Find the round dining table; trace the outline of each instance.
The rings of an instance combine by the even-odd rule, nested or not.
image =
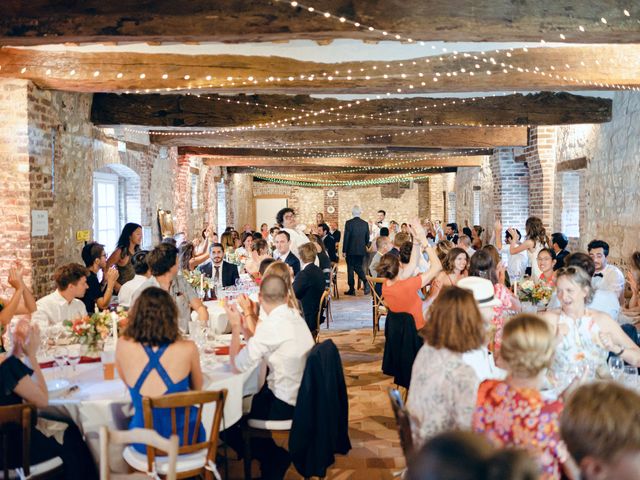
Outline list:
[[[49,406],[41,410],[45,415],[72,420],[80,428],[97,463],[100,457],[99,434],[100,427],[104,425],[111,429],[123,430],[128,428],[129,421],[133,414],[133,408],[127,386],[117,377],[113,380],[104,380],[102,364],[98,362],[77,365],[74,372],[67,365],[64,375],[70,386],[60,391],[50,394]],[[225,429],[239,421],[243,413],[243,399],[248,396],[257,393],[259,389],[259,367],[249,371],[240,373],[232,372],[227,356],[217,356],[212,354],[206,356],[202,363],[204,382],[203,390],[216,390],[227,389],[228,393],[224,408],[221,429]],[[111,467],[114,472],[127,472],[128,468],[121,455],[123,447],[113,448],[109,454]],[[209,436],[215,404],[207,404],[203,410],[202,421]],[[43,371],[46,380],[59,378],[62,373],[59,368],[48,368]]]

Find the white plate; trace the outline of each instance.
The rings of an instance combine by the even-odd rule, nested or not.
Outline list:
[[[51,394],[57,393],[66,389],[70,387],[70,382],[65,379],[52,379],[46,381],[48,392]]]

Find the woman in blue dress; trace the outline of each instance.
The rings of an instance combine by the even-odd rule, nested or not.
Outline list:
[[[144,427],[142,404],[142,397],[156,397],[168,394],[202,389],[203,379],[197,346],[191,341],[182,339],[179,332],[177,318],[177,308],[169,293],[160,288],[150,287],[142,292],[129,312],[127,328],[118,342],[116,352],[116,364],[120,377],[129,389],[135,411],[129,427],[133,428]],[[172,435],[170,409],[155,409],[153,413],[154,429],[166,438]],[[192,406],[188,435],[191,439],[195,428],[199,429],[197,442],[204,441],[205,433],[202,424],[196,426],[197,411]],[[176,426],[180,441],[180,445],[184,445],[184,411],[177,410],[176,415]],[[133,445],[141,453],[147,453],[143,445]]]

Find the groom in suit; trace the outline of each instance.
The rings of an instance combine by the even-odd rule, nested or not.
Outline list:
[[[223,260],[223,246],[217,242],[212,245],[210,256],[210,261],[198,267],[203,274],[213,279],[216,284],[221,284],[223,288],[235,285],[235,281],[239,278],[239,275],[237,266]]]
[[[364,258],[367,254],[367,248],[370,244],[369,235],[369,227],[368,223],[360,218],[362,212],[359,206],[354,206],[352,210],[353,218],[346,222],[344,230],[344,240],[342,246],[342,252],[344,257],[346,257],[349,290],[344,295],[355,296],[355,292],[354,269],[357,274],[364,287],[364,292],[367,296],[370,292],[363,267],[363,262]]]

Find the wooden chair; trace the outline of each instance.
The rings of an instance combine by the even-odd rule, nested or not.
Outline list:
[[[399,436],[401,447],[405,458],[405,462],[407,465],[414,453],[414,449],[410,418],[409,413],[406,408],[401,394],[399,390],[392,388],[388,388],[388,394],[394,415]]]
[[[370,288],[372,297],[373,328],[373,337],[372,342],[374,344],[377,333],[380,331],[379,324],[380,317],[387,315],[388,311],[381,296],[376,292],[376,285],[384,283],[384,279],[368,276],[366,278]]]
[[[316,344],[319,343],[319,335],[322,316],[324,311],[329,312],[330,293],[330,289],[326,289],[323,294],[320,300],[318,313],[317,316],[316,328],[315,341]],[[325,316],[325,321],[328,321],[328,312]]]
[[[170,409],[170,413],[172,428],[172,434],[177,434],[176,415],[176,409],[184,409],[183,445],[179,447],[176,468],[176,479],[198,476],[202,476],[206,479],[210,480],[214,477],[219,478],[215,462],[221,418],[227,393],[226,388],[219,391],[194,391],[171,394],[153,398],[144,397],[142,401],[144,421],[144,425],[146,429],[154,430],[153,419],[153,409]],[[127,447],[122,455],[130,466],[139,471],[153,471],[154,466],[158,474],[165,475],[168,470],[168,463],[166,457],[156,458],[156,456],[165,454],[152,447],[147,447],[146,456],[141,454],[131,447]],[[215,408],[208,440],[197,442],[198,428],[194,428],[191,438],[189,438],[190,407],[198,405],[198,410],[195,425],[200,425],[204,405],[215,402]]]
[[[339,300],[339,292],[337,280],[338,272],[338,262],[334,263],[331,270],[330,279],[330,288],[332,291],[332,297],[333,297],[337,300]]]
[[[144,444],[167,453],[167,467],[165,476],[166,480],[176,480],[176,467],[179,445],[179,440],[177,435],[173,435],[168,439],[162,436],[155,431],[146,429],[136,428],[138,429],[120,431],[108,429],[105,425],[100,428],[100,480],[112,480],[129,479],[137,477],[149,479],[148,474],[113,474],[110,469],[109,464],[109,445],[114,443],[118,445],[136,443]]]
[[[2,479],[18,478],[41,479],[51,478],[60,476],[63,470],[62,460],[58,457],[49,460],[35,465],[30,465],[30,451],[31,431],[36,422],[37,416],[36,406],[29,404],[19,404],[0,407],[0,439],[2,447],[2,460],[3,464]],[[15,468],[9,468],[9,443],[15,444],[19,442],[22,444],[22,452],[21,467]]]

